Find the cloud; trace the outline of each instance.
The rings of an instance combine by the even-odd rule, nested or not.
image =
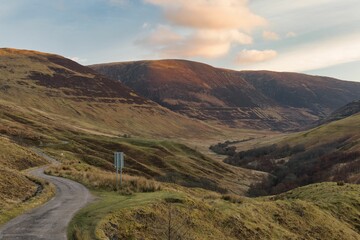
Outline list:
[[[360,61],[360,33],[359,33],[349,35],[328,40],[323,40],[299,46],[282,54],[277,58],[269,62],[252,65],[250,69],[254,70],[257,69],[263,69],[279,71],[306,71],[320,69],[337,65],[358,61]]]
[[[252,43],[252,38],[245,34],[235,30],[225,31],[207,30],[203,30],[189,36],[182,41],[176,44],[163,49],[163,55],[167,56],[196,57],[215,58],[220,57],[226,55],[229,51],[232,44],[248,44]]]
[[[263,34],[262,35],[265,40],[268,40],[275,41],[280,39],[279,35],[277,33],[270,31],[263,31]]]
[[[294,32],[288,32],[286,35],[287,38],[293,38],[297,36],[298,35]]]
[[[170,1],[166,0],[143,0],[146,2],[161,7],[163,10],[165,18],[173,24],[198,29],[237,29],[245,31],[250,31],[257,27],[263,26],[267,24],[267,21],[263,18],[253,13],[248,7],[248,0],[174,0]]]
[[[184,38],[179,34],[178,34],[170,29],[170,27],[162,25],[158,25],[156,29],[153,29],[149,35],[143,38],[137,40],[135,43],[138,44],[145,46],[150,46],[152,47],[168,45],[182,40]]]
[[[147,22],[144,22],[142,26],[143,29],[149,28],[150,26],[151,25]]]
[[[236,59],[236,63],[245,65],[250,64],[261,62],[269,61],[277,56],[277,52],[273,50],[265,50],[261,51],[257,50],[243,50],[237,55]]]
[[[146,2],[160,7],[163,11],[165,19],[171,24],[166,29],[157,27],[145,37],[135,42],[149,48],[163,57],[192,57],[215,58],[221,57],[229,53],[233,46],[250,44],[254,41],[249,34],[254,29],[267,24],[265,19],[255,14],[249,9],[247,0],[174,0],[170,1],[166,0],[143,0]]]
[[[80,64],[83,63],[83,64],[87,62],[88,60],[84,58],[74,57],[69,57],[69,59],[71,59],[73,61],[80,63]]]
[[[168,27],[161,26],[144,38],[137,40],[137,43],[145,47],[153,49],[163,57],[196,57],[215,58],[223,56],[227,54],[233,44],[252,44],[252,38],[248,35],[236,30],[218,31],[220,30],[200,30],[183,37],[176,33],[171,31]]]

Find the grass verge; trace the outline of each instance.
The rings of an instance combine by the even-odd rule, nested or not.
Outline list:
[[[36,194],[28,199],[25,200],[19,203],[14,204],[7,208],[1,209],[0,210],[0,225],[4,224],[8,221],[14,218],[19,215],[20,215],[45,203],[51,199],[55,194],[55,188],[52,184],[40,179],[28,176],[28,178],[36,184],[41,186],[42,189],[40,193]]]
[[[172,193],[166,191],[162,191],[150,193],[139,193],[128,196],[120,195],[112,192],[96,191],[91,192],[97,197],[97,200],[93,203],[84,208],[77,213],[70,223],[68,229],[68,239],[80,239],[84,240],[97,239],[105,239],[105,234],[98,227],[103,222],[107,215],[121,210],[134,208],[157,202],[157,201],[168,198],[181,197],[181,194]]]

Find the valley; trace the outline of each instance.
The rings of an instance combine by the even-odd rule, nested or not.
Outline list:
[[[0,225],[45,202],[58,193],[48,181],[29,176],[27,171],[48,164],[45,158],[34,151],[34,146],[61,163],[50,166],[44,171],[47,175],[70,179],[83,185],[95,196],[95,200],[75,214],[66,232],[68,239],[332,239],[359,239],[360,201],[359,190],[360,133],[358,100],[360,93],[359,83],[293,73],[235,71],[215,68],[204,64],[179,60],[147,61],[97,65],[90,68],[58,55],[25,50],[0,49],[0,212]],[[122,189],[117,190],[113,161],[113,151],[125,152],[125,164]],[[216,155],[209,147],[226,141],[234,149]],[[175,225],[169,226],[172,216]]]

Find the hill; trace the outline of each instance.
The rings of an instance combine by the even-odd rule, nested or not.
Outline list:
[[[113,79],[117,79],[143,96],[152,100],[165,107],[191,117],[236,127],[284,130],[294,129],[303,127],[329,114],[336,109],[357,98],[360,94],[360,83],[342,81],[330,78],[293,73],[283,73],[263,71],[235,71],[216,68],[200,63],[182,60],[160,60],[158,61],[144,61],[102,64],[89,66],[93,69]]]
[[[162,139],[169,138],[178,139],[207,138],[222,135],[221,131],[204,123],[177,114],[151,101],[139,96],[132,90],[117,81],[108,79],[85,67],[65,58],[56,55],[31,51],[8,49],[1,49],[0,54],[0,133],[5,135],[26,146],[37,146],[62,160],[66,167],[60,171],[61,175],[85,182],[88,179],[78,179],[87,168],[98,173],[98,177],[113,175],[113,151],[123,150],[127,156],[126,173],[133,176],[139,176],[160,181],[171,182],[191,187],[201,187],[222,192],[226,191],[244,193],[251,183],[263,175],[252,171],[239,169],[211,159],[184,145]],[[75,168],[80,171],[69,171]]]
[[[356,114],[349,117],[322,125],[307,131],[289,135],[279,140],[275,140],[270,144],[247,150],[239,151],[225,160],[227,163],[243,167],[269,172],[272,175],[259,184],[252,187],[251,193],[255,195],[277,194],[296,187],[317,182],[332,181],[356,183],[360,184],[360,114]]]
[[[298,188],[278,196],[251,199],[243,197],[224,195],[197,189],[174,188],[170,186],[162,191],[151,193],[122,196],[102,192],[98,194],[100,201],[87,207],[79,212],[73,220],[69,233],[69,239],[168,239],[170,234],[170,239],[300,239],[356,240],[360,238],[359,219],[359,185],[351,185],[339,186],[335,183],[321,183]]]
[[[95,133],[100,132],[115,135],[132,135],[152,137],[162,137],[191,136],[199,137],[211,134],[219,134],[218,130],[203,123],[188,118],[172,112],[151,101],[139,96],[132,90],[117,81],[105,78],[89,68],[80,65],[66,58],[56,55],[32,51],[11,49],[0,49],[0,113],[7,122],[4,126],[14,125],[16,122],[27,128],[42,126],[40,132],[55,125],[63,125],[68,129],[74,131],[80,130]]]
[[[354,101],[340,108],[335,111],[329,116],[324,119],[321,120],[319,124],[329,123],[330,122],[340,120],[347,117],[354,115],[360,112],[360,100],[356,100],[358,101]]]

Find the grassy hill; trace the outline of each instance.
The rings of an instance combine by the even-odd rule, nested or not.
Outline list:
[[[219,123],[223,125],[242,128],[285,130],[304,127],[317,120],[326,116],[339,107],[351,101],[356,100],[360,94],[360,84],[356,82],[348,82],[330,78],[294,73],[285,73],[265,71],[235,71],[217,68],[201,63],[182,60],[159,60],[155,61],[144,61],[102,64],[89,66],[95,70],[113,79],[117,79],[143,96],[153,100],[161,105],[179,113],[198,119]]]
[[[360,100],[358,100],[347,104],[344,106],[338,109],[324,119],[323,119],[319,122],[319,126],[321,124],[328,123],[334,121],[340,120],[345,118],[356,114],[360,112]]]
[[[59,160],[62,164],[46,170],[49,174],[71,178],[87,186],[97,197],[97,201],[80,211],[73,220],[69,229],[69,239],[159,239],[167,237],[170,217],[170,233],[172,237],[183,236],[195,239],[359,239],[359,186],[347,184],[342,186],[331,183],[324,183],[308,186],[275,196],[252,199],[243,197],[249,189],[269,174],[249,169],[235,167],[209,157],[188,146],[205,146],[209,142],[228,137],[229,132],[205,123],[182,116],[139,96],[135,92],[116,81],[108,79],[90,69],[57,55],[12,49],[0,49],[0,55],[0,174],[0,224],[24,211],[47,200],[52,194],[51,187],[27,176],[24,170],[45,164],[44,160],[33,153],[31,147],[36,146],[49,155]],[[359,150],[359,136],[355,130],[359,128],[359,114],[351,117],[319,127],[313,130],[278,138],[283,140],[274,149],[282,149],[287,143],[291,149],[302,144],[305,150],[296,153],[305,153],[326,143],[328,148],[333,149],[329,154],[353,154]],[[116,190],[116,178],[113,166],[113,151],[125,151],[124,183],[120,190]],[[351,159],[325,168],[326,172],[347,170],[346,181],[354,182],[358,176],[354,168],[349,172],[349,166],[358,166],[358,160]],[[258,137],[265,133],[234,129],[230,135],[258,141]],[[285,156],[284,162],[279,162],[279,166],[285,166],[292,170],[291,162],[297,163],[298,159],[287,161]],[[325,163],[332,163],[332,156],[326,156]],[[338,179],[325,177],[322,179],[338,181]]]
[[[210,134],[220,134],[219,130],[201,122],[184,117],[158,105],[151,101],[138,96],[135,92],[117,81],[108,79],[100,75],[89,68],[80,65],[70,60],[57,55],[24,50],[6,49],[0,49],[0,113],[4,119],[8,120],[9,124],[19,123],[29,128],[33,126],[44,129],[50,127],[56,123],[74,131],[82,130],[95,133],[100,132],[115,135],[122,135],[126,134],[150,137],[204,137]]]
[[[80,211],[75,217],[69,230],[69,239],[168,239],[170,231],[171,239],[313,239],[354,240],[360,238],[359,219],[360,214],[359,203],[359,185],[352,185],[338,186],[334,183],[322,183],[299,188],[275,197],[259,198],[255,199],[217,194],[198,189],[190,189],[175,188],[171,186],[159,192],[137,194],[130,196],[121,196],[103,192],[98,193],[99,201]]]
[[[69,134],[61,136],[65,143],[44,145],[42,149],[63,162],[63,167],[53,170],[52,174],[73,178],[90,186],[93,187],[86,178],[82,177],[84,172],[87,174],[96,171],[105,175],[110,175],[114,176],[113,157],[113,151],[121,151],[125,152],[125,166],[124,173],[133,176],[139,176],[163,182],[168,182],[190,187],[198,187],[221,192],[232,192],[240,194],[244,194],[247,190],[250,184],[260,180],[265,174],[233,167],[218,161],[216,161],[184,145],[170,141],[162,141],[131,138],[118,138],[103,136],[97,136],[86,134]],[[107,189],[113,191],[114,184]]]
[[[1,224],[25,210],[40,204],[46,200],[51,194],[50,190],[47,185],[44,190],[45,185],[42,185],[43,183],[28,177],[26,175],[22,170],[46,164],[46,161],[42,159],[24,147],[22,147],[6,137],[0,136],[0,150],[1,148],[0,157],[0,224]],[[40,196],[40,190],[43,194]]]
[[[316,182],[329,181],[342,181],[354,183],[360,183],[360,114],[356,114],[349,117],[323,125],[307,131],[290,135],[277,141],[272,144],[239,152],[232,156],[227,158],[224,162],[244,167],[265,171],[273,174],[269,179],[265,179],[261,184],[254,186],[254,190],[253,194],[275,194],[300,186]]]
[[[53,174],[69,177],[93,187],[88,178],[83,176],[87,172],[96,172],[100,182],[104,184],[109,180],[111,185],[106,189],[111,190],[113,179],[106,179],[107,175],[113,176],[112,156],[114,151],[121,150],[126,153],[126,171],[128,175],[166,182],[171,182],[191,187],[201,187],[222,192],[226,191],[244,193],[253,181],[258,181],[263,174],[252,171],[235,168],[209,158],[184,145],[165,140],[150,140],[157,139],[194,139],[214,138],[222,135],[221,131],[202,122],[184,117],[141,97],[137,96],[134,92],[117,81],[107,79],[91,70],[61,56],[31,51],[8,49],[0,49],[0,133],[5,135],[26,146],[37,146],[63,161],[64,167],[53,171]],[[7,156],[4,160],[12,156]]]

